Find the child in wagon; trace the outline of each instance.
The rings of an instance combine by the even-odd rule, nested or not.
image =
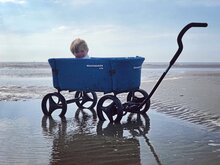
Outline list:
[[[75,39],[71,44],[70,49],[73,54],[76,58],[81,58],[88,59],[89,57],[88,52],[89,50],[86,42],[84,42],[86,41],[79,38]]]

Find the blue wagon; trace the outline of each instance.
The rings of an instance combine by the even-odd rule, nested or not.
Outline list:
[[[49,117],[56,109],[61,109],[60,116],[64,116],[67,110],[67,104],[75,102],[79,108],[92,108],[97,107],[97,114],[100,120],[105,120],[106,115],[110,122],[120,122],[121,118],[128,112],[137,113],[146,113],[150,106],[150,99],[171,67],[175,62],[183,50],[182,38],[186,31],[192,27],[206,27],[208,23],[190,23],[184,27],[177,37],[177,40],[179,48],[171,60],[168,67],[159,79],[149,95],[144,89],[139,89],[141,82],[141,70],[144,58],[139,56],[133,57],[103,58],[78,59],[70,58],[52,58],[48,60],[52,70],[53,80],[53,85],[57,90],[57,92],[47,94],[43,99],[41,104],[43,113]],[[61,93],[61,91],[75,92],[74,98],[67,100],[65,98]],[[124,103],[116,96],[121,93],[127,93],[127,97]],[[96,92],[102,92],[105,94],[99,100],[97,97]]]
[[[77,58],[53,58],[48,60],[52,70],[53,80],[53,84],[54,88],[56,88],[58,92],[52,93],[47,94],[44,98],[42,102],[42,109],[45,115],[51,115],[54,110],[58,109],[62,109],[60,114],[61,116],[65,115],[67,108],[67,104],[70,103],[75,102],[79,108],[94,108],[97,102],[97,96],[95,92],[102,92],[106,95],[100,98],[97,107],[98,117],[104,120],[104,115],[102,114],[103,110],[107,115],[110,121],[119,121],[123,115],[122,104],[117,95],[121,93],[128,93],[127,98],[128,101],[132,101],[134,98],[134,93],[139,91],[142,95],[139,101],[143,101],[148,95],[144,90],[140,90],[139,88],[141,81],[141,69],[144,59],[143,57],[138,57],[104,58],[76,59]],[[66,90],[71,92],[76,91],[74,99],[66,100],[60,92]],[[144,109],[145,113],[149,109],[149,105],[146,105]],[[117,116],[115,120],[111,116],[115,115]],[[108,102],[108,106],[106,106],[106,102]],[[55,96],[58,99],[54,99]],[[48,104],[49,101],[49,107]]]

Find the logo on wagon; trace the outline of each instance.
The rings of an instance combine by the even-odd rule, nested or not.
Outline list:
[[[90,68],[94,68],[103,69],[103,66],[105,66],[101,64],[97,64],[95,65],[86,65],[86,67]]]
[[[143,67],[141,66],[134,66],[133,69],[141,69]]]

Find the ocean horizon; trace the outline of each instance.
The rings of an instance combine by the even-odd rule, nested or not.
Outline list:
[[[44,68],[49,67],[49,63],[47,62],[36,62],[38,61],[33,62],[23,61],[24,62],[18,61],[20,62],[13,61],[9,61],[11,62],[4,61],[6,62],[0,62],[0,68],[7,67],[24,67],[37,68],[41,67]],[[177,62],[171,67],[178,68],[213,68],[220,68],[220,62]],[[170,64],[168,63],[170,62],[146,62],[145,60],[142,67],[145,68],[163,68]]]

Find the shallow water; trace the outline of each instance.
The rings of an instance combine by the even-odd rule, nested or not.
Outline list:
[[[68,110],[65,118],[61,118],[54,114],[52,118],[43,116],[40,106],[40,100],[30,100],[28,101],[1,101],[0,104],[0,164],[87,164],[148,164],[152,165],[156,164],[161,165],[177,164],[182,165],[188,164],[211,165],[215,165],[219,164],[220,158],[220,131],[208,131],[205,127],[193,124],[162,114],[150,109],[148,115],[140,116],[129,114],[123,117],[121,124],[115,125],[105,122],[98,122],[95,111],[86,109],[78,109],[74,104],[68,105]]]

